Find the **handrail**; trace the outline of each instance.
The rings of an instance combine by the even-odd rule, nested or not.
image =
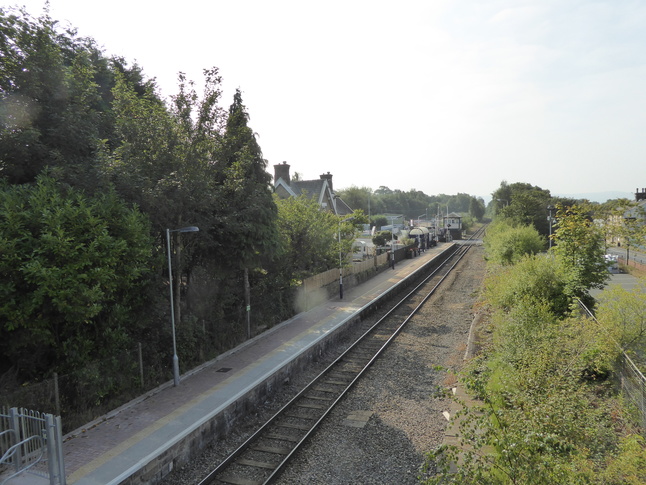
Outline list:
[[[40,447],[40,451],[38,457],[35,459],[28,465],[5,478],[0,484],[0,485],[4,485],[11,479],[36,465],[42,459],[44,446],[43,445],[43,438],[38,435],[34,435],[10,447],[4,454],[0,460],[0,464],[6,463],[9,458],[14,455],[17,449],[32,440],[38,440]],[[6,430],[9,431],[14,431],[12,430]]]

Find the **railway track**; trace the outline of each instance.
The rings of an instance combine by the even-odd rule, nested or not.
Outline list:
[[[432,272],[411,291],[398,301],[352,345],[309,384],[201,481],[200,485],[218,484],[249,485],[269,484],[275,480],[302,445],[315,434],[316,430],[335,406],[362,376],[430,297],[471,247],[467,240],[466,244],[457,245],[454,251]],[[480,236],[476,234],[472,239]]]

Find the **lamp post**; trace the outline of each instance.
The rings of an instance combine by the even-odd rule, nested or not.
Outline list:
[[[174,309],[173,286],[172,267],[171,258],[170,235],[171,232],[198,232],[200,228],[193,226],[177,229],[166,229],[166,230],[168,265],[170,296],[171,316],[171,323],[173,347],[173,366],[174,386],[178,386],[180,381],[179,366],[176,345],[175,318]]]
[[[551,250],[552,244],[552,212],[554,209],[554,207],[550,205],[546,208],[549,212],[548,220],[549,222],[549,247]]]
[[[339,281],[339,291],[340,299],[343,299],[343,279],[342,260],[341,237],[341,223],[349,221],[355,218],[350,216],[349,218],[339,221],[338,233],[339,255],[339,272],[340,276]]]

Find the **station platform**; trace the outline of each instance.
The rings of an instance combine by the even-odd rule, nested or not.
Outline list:
[[[239,401],[298,355],[304,353],[341,326],[373,301],[387,294],[443,252],[453,247],[453,243],[440,243],[435,247],[427,250],[416,257],[398,262],[395,269],[385,269],[360,285],[345,290],[343,301],[337,296],[310,310],[299,314],[181,377],[180,383],[176,388],[171,381],[82,428],[64,436],[63,451],[68,485],[104,485],[128,483],[155,483],[172,470],[175,462],[173,448],[215,416]],[[165,468],[159,469],[160,457],[165,457]],[[12,485],[22,485],[19,479],[11,480]]]

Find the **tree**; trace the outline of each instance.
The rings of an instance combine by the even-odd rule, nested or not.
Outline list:
[[[230,220],[226,227],[228,233],[236,244],[229,248],[225,260],[243,270],[245,302],[247,321],[247,338],[251,338],[250,305],[250,291],[249,270],[271,260],[277,252],[279,242],[276,224],[278,213],[270,188],[271,177],[266,170],[266,162],[252,130],[247,125],[249,116],[243,103],[240,90],[236,90],[233,102],[229,110],[218,166],[218,174],[223,177],[221,195],[227,205],[226,210],[222,212],[224,216],[228,215]]]
[[[335,267],[338,262],[338,255],[337,248],[334,242],[337,238],[338,220],[331,212],[321,210],[319,204],[305,195],[281,199],[275,197],[275,201],[278,208],[278,218],[277,225],[280,232],[284,252],[281,257],[282,264],[287,274],[291,276],[292,281],[297,282],[309,276]]]
[[[395,239],[397,238],[393,236],[391,231],[380,231],[379,233],[375,234],[375,235],[372,240],[375,245],[375,246],[380,247],[384,246],[394,238]]]
[[[549,191],[527,183],[518,183],[508,184],[504,180],[498,189],[491,194],[497,208],[496,213],[503,217],[512,221],[516,224],[525,225],[531,224],[538,230],[541,235],[547,236],[549,233],[549,227],[547,219],[547,208],[550,204],[551,197]]]
[[[2,354],[25,375],[38,375],[47,371],[78,368],[91,357],[107,355],[121,348],[136,325],[131,325],[146,299],[144,289],[152,263],[148,221],[138,210],[129,208],[112,192],[89,198],[74,189],[64,189],[51,178],[40,176],[34,185],[4,185],[0,191],[0,273],[0,327]]]
[[[469,209],[469,213],[476,221],[481,222],[485,212],[485,208],[484,204],[482,200],[474,197],[472,197],[470,201]]]
[[[116,61],[112,63],[102,54],[91,39],[78,38],[74,30],[58,32],[56,23],[46,14],[35,20],[24,11],[0,10],[0,59],[0,174],[11,183],[31,183],[47,167],[55,170],[48,172],[58,179],[91,192],[98,189],[105,181],[102,163],[114,143],[114,119],[111,109],[114,72],[118,65],[123,74],[144,83],[138,68],[131,70]]]
[[[375,213],[377,207],[373,205],[377,200],[376,196],[373,201],[372,190],[368,187],[358,187],[354,185],[348,188],[338,191],[338,195],[351,207],[354,209],[360,209],[364,211],[364,213]]]
[[[228,254],[229,261],[235,261],[241,269],[259,264],[262,260],[271,259],[277,249],[278,239],[276,224],[278,213],[270,187],[271,177],[266,170],[267,162],[263,157],[254,133],[247,125],[249,116],[243,103],[241,94],[238,89],[234,96],[234,100],[229,110],[218,166],[218,172],[222,178],[223,191],[221,195],[227,203],[227,211],[232,218],[229,225],[226,229],[236,242]]]
[[[571,297],[578,297],[585,301],[589,301],[588,290],[594,288],[602,288],[609,276],[605,259],[605,246],[602,232],[587,216],[583,208],[577,205],[567,208],[557,204],[556,223],[556,229],[554,233],[554,238],[555,245],[552,250],[562,265],[568,278],[566,293]]]

